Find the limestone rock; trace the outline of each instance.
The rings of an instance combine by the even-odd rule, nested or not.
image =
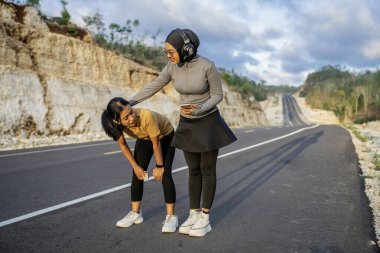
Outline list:
[[[42,19],[38,13],[39,12],[35,9],[31,7],[27,7],[24,9],[24,13],[23,24],[25,24],[27,26],[33,27],[41,31],[49,31],[49,29],[47,25]]]
[[[14,5],[10,4],[6,4],[2,2],[0,2],[0,19],[6,21],[10,22],[8,21],[14,22],[12,21],[16,20],[16,9]]]

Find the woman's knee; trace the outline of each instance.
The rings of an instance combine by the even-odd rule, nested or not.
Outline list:
[[[170,173],[166,174],[165,172],[162,177],[162,183],[163,185],[168,183],[172,183],[174,182],[172,176],[172,174]]]
[[[142,187],[143,183],[143,181],[138,179],[136,175],[133,173],[131,185],[134,186]]]
[[[217,152],[213,151],[215,152],[210,152],[204,155],[200,164],[200,169],[202,173],[202,176],[213,176],[216,174],[216,170],[217,156],[218,152],[216,151]]]
[[[205,164],[201,166],[200,170],[202,174],[202,176],[212,176],[216,175],[216,164]]]
[[[192,177],[197,177],[201,175],[201,168],[189,168],[189,176]]]

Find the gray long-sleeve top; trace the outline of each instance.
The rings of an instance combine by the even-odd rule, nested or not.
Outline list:
[[[129,99],[132,106],[145,100],[151,97],[165,86],[172,80],[176,90],[180,95],[180,104],[187,104],[187,103],[199,105],[199,107],[193,109],[193,115],[181,115],[190,118],[197,118],[202,117],[216,110],[216,105],[222,101],[223,97],[223,91],[219,74],[213,62],[199,55],[198,55],[190,61],[183,64],[172,64],[170,61],[159,74],[157,78],[149,84],[143,87],[139,92]]]

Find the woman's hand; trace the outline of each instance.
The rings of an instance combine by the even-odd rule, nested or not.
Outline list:
[[[180,113],[186,115],[192,115],[192,113],[194,108],[198,108],[200,106],[193,104],[186,106],[181,106],[181,108]]]
[[[157,168],[157,167],[153,169],[153,175],[154,179],[158,181],[162,181],[163,174],[164,172],[164,168]]]
[[[134,172],[139,180],[144,180],[144,170],[138,165],[134,167],[133,168]]]

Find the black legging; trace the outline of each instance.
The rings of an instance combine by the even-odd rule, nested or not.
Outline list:
[[[215,193],[216,187],[216,165],[218,153],[218,149],[214,151],[198,153],[190,152],[184,152],[185,159],[187,163],[189,170],[189,180],[188,185],[189,189],[190,209],[200,209],[200,200],[203,191],[202,207],[207,209],[211,209]]]
[[[175,152],[175,148],[171,146],[172,139],[174,135],[174,131],[168,135],[163,137],[160,141],[161,148],[164,162],[164,173],[162,179],[162,183],[164,192],[165,204],[171,204],[176,202],[176,192],[174,183],[172,177],[172,163],[174,158]],[[137,163],[146,171],[149,165],[151,159],[154,153],[152,144],[151,140],[137,139],[135,145],[134,156]],[[143,194],[143,189],[144,181],[138,179],[134,172],[133,174],[131,186],[131,201],[134,202],[141,201]]]

